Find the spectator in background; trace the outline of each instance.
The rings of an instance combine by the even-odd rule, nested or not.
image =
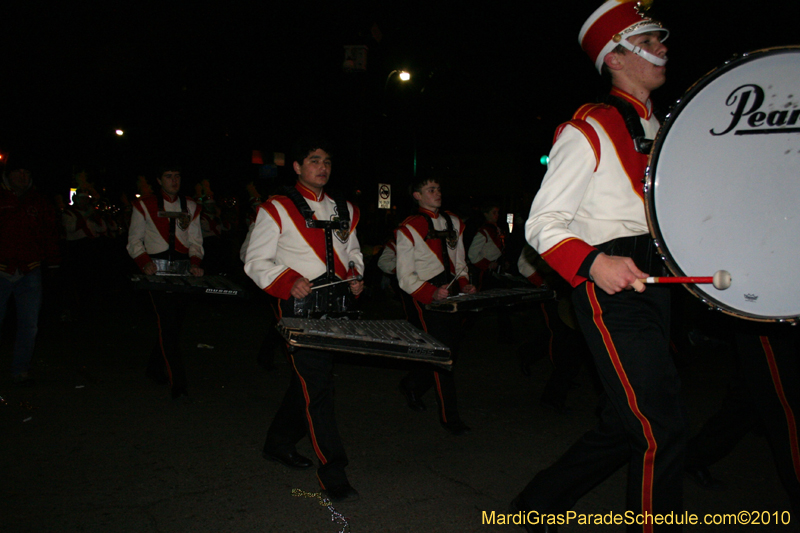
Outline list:
[[[33,385],[33,380],[29,375],[36,336],[38,331],[38,319],[42,301],[42,265],[57,266],[59,262],[57,226],[54,207],[33,189],[30,167],[27,163],[12,159],[6,169],[0,194],[0,326],[4,319],[9,297],[14,296],[17,314],[17,331],[11,370],[13,382],[22,385]]]

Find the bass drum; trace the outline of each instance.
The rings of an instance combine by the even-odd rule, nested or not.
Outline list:
[[[645,202],[649,228],[668,267],[675,276],[711,276],[719,270],[729,271],[732,281],[728,290],[719,290],[710,285],[687,285],[690,291],[709,305],[731,314],[750,320],[798,322],[800,316],[800,140],[800,47],[785,47],[758,51],[743,55],[712,71],[695,83],[675,105],[655,139],[645,180]]]

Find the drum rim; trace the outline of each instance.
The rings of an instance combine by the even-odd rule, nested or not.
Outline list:
[[[766,55],[773,55],[777,53],[800,53],[800,45],[787,45],[760,49],[734,56],[723,64],[707,72],[688,88],[672,105],[653,142],[645,173],[644,193],[646,220],[658,251],[670,272],[676,276],[688,276],[674,260],[664,239],[657,221],[653,182],[654,181],[661,149],[665,139],[677,116],[702,89],[725,73]],[[720,301],[694,284],[683,284],[689,292],[713,309],[719,310],[727,314],[758,322],[786,322],[795,323],[800,321],[800,315],[776,316],[772,317],[753,314],[734,308]]]

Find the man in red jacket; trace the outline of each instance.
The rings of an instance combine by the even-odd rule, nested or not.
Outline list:
[[[29,374],[38,326],[38,318],[42,300],[42,264],[47,263],[51,266],[56,266],[59,260],[58,247],[58,235],[54,208],[43,197],[33,189],[30,167],[13,161],[6,168],[0,193],[0,326],[4,319],[8,300],[13,293],[17,314],[17,330],[11,371],[14,382],[23,385],[32,385],[33,381]]]

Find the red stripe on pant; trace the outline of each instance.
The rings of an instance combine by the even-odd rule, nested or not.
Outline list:
[[[800,451],[798,444],[796,420],[793,412],[786,398],[779,371],[775,358],[774,352],[767,336],[761,336],[760,339],[766,358],[775,390],[784,412],[786,418],[790,443],[790,448],[795,476],[800,482]]]
[[[294,355],[290,354],[291,363],[294,371],[298,377],[303,391],[303,395],[305,403],[305,412],[308,423],[309,431],[309,437],[316,454],[322,465],[327,464],[327,460],[318,444],[315,433],[313,421],[309,410],[310,400],[306,383],[302,375],[298,371],[295,362]]]
[[[652,499],[652,490],[654,474],[654,467],[657,444],[649,421],[639,409],[635,393],[628,379],[609,331],[603,322],[603,313],[594,290],[595,284],[587,281],[586,286],[589,299],[593,310],[594,322],[602,336],[608,354],[627,397],[628,404],[632,412],[642,425],[642,429],[647,445],[643,460],[642,484],[641,491],[642,498],[641,502],[643,515],[652,514],[653,510]],[[643,524],[643,533],[652,533],[652,524]]]

